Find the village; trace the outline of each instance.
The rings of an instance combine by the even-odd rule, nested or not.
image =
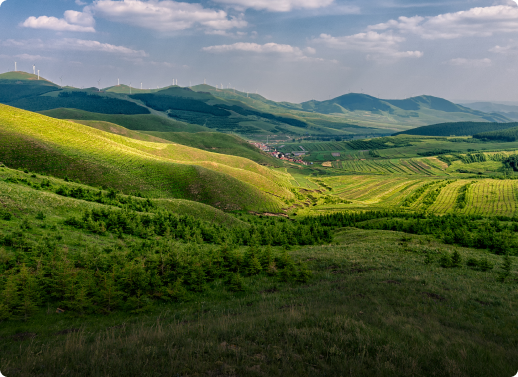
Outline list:
[[[286,153],[277,151],[276,148],[270,146],[264,143],[258,142],[254,142],[250,141],[250,145],[251,144],[258,148],[262,151],[267,153],[273,157],[283,160],[309,166],[314,164],[303,160],[302,159],[306,154],[305,150],[304,152],[294,151],[290,153]]]

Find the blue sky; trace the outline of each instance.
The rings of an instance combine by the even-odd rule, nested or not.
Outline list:
[[[122,83],[145,88],[170,85],[175,78],[182,87],[203,82],[252,92],[256,91],[274,100],[297,102],[313,99],[323,100],[350,92],[362,92],[384,98],[404,98],[415,95],[428,94],[458,100],[518,101],[518,92],[513,84],[518,81],[518,7],[513,0],[479,0],[457,1],[427,0],[224,0],[202,1],[140,0],[0,0],[0,72],[13,70],[15,60],[20,70],[31,71],[34,63],[44,76],[54,82],[81,87],[96,86],[99,78],[103,87],[116,84],[119,77]]]

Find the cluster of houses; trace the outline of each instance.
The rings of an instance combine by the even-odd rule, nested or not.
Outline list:
[[[304,161],[300,158],[306,154],[302,152],[282,153],[284,152],[274,151],[269,153],[276,158],[287,161],[292,162],[293,162],[305,165],[313,165],[313,163]]]
[[[261,150],[265,152],[269,152],[270,151],[270,147],[267,145],[263,143],[259,142],[249,142],[253,145]]]
[[[291,162],[293,162],[305,165],[313,165],[313,162],[307,162],[302,160],[306,153],[306,151],[301,152],[297,152],[287,153],[280,152],[274,149],[273,152],[269,145],[259,142],[254,142],[250,141],[250,145],[251,144],[263,151],[268,153],[275,158]]]

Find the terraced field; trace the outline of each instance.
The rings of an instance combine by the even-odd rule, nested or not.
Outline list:
[[[504,215],[511,216],[516,214],[517,206],[516,204],[518,192],[517,182],[513,180],[488,180],[479,180],[471,187],[468,195],[467,206],[462,212],[468,214],[486,215],[490,214],[497,215]]]
[[[482,179],[442,179],[431,177],[416,177],[368,175],[351,175],[323,179],[325,184],[332,187],[332,194],[352,202],[351,204],[336,206],[331,205],[309,209],[309,211],[318,212],[352,209],[382,208],[393,209],[398,208],[419,211],[424,210],[428,212],[441,214],[450,213],[459,213],[479,215],[499,215],[512,216],[517,213],[518,189],[518,182],[514,180]],[[464,208],[460,207],[457,201],[460,188],[472,182],[466,190],[466,202]],[[414,198],[408,206],[402,204],[410,198]],[[432,195],[433,191],[437,191],[436,195]]]
[[[418,159],[389,159],[385,160],[373,159],[350,159],[339,161],[335,161],[331,164],[335,168],[351,172],[380,174],[394,174],[417,175],[426,175],[430,176],[435,175],[445,175],[441,165],[430,161],[430,159],[424,158]]]

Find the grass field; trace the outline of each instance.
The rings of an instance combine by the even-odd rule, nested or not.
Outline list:
[[[374,373],[385,376],[512,376],[518,359],[515,309],[517,272],[514,267],[509,283],[496,283],[497,271],[479,272],[466,267],[447,269],[424,263],[426,253],[452,252],[452,248],[422,236],[408,237],[396,232],[347,229],[336,233],[336,245],[299,248],[291,253],[295,261],[306,261],[314,275],[306,285],[275,282],[265,276],[246,278],[246,292],[232,293],[217,282],[191,300],[175,303],[165,303],[143,314],[88,315],[76,317],[70,313],[56,314],[54,306],[41,310],[28,322],[9,322],[1,327],[0,363],[3,373],[10,377],[41,376],[177,375],[304,376],[370,376]],[[502,258],[471,249],[456,247],[462,258],[483,257],[500,267]]]

